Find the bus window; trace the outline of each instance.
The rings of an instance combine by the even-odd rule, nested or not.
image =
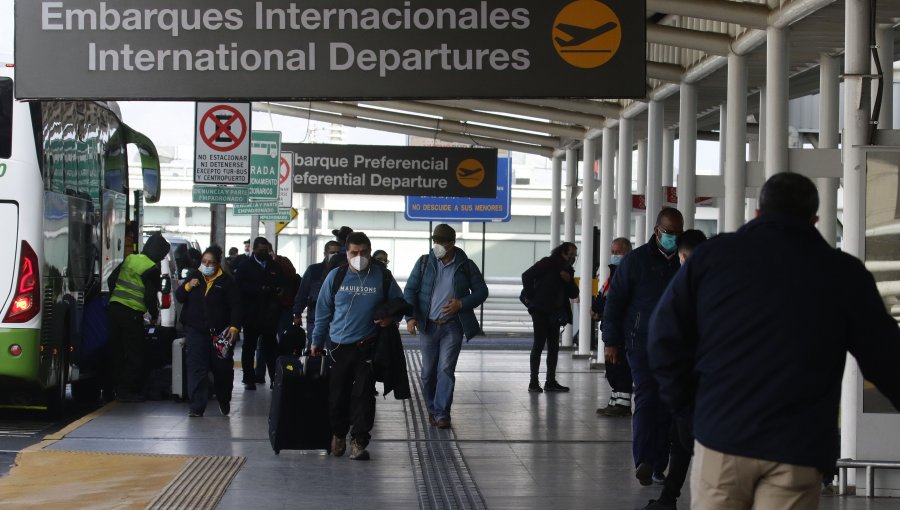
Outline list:
[[[6,77],[0,77],[0,158],[11,158],[12,142],[12,118],[13,96],[13,83],[11,79]]]

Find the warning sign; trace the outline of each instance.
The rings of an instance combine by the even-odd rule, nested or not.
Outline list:
[[[249,103],[215,103],[197,102],[196,107],[195,140],[195,157],[194,182],[198,184],[223,184],[246,185],[250,183],[250,114],[251,108]]]
[[[279,208],[292,208],[292,183],[291,179],[293,164],[293,158],[294,156],[292,152],[281,152],[279,168],[279,177],[278,192]]]
[[[614,11],[607,5],[595,0],[576,0],[561,10],[555,20],[552,31],[553,44],[556,51],[561,58],[574,67],[590,69],[602,66],[611,60],[618,50],[622,39],[622,31],[620,22]]]

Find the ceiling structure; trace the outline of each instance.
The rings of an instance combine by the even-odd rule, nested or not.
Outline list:
[[[822,54],[841,56],[844,48],[844,2],[840,0],[647,0],[647,95],[643,100],[561,99],[370,101],[287,102],[254,103],[254,109],[313,120],[399,133],[451,142],[505,149],[550,157],[580,146],[584,138],[599,138],[602,128],[615,126],[621,116],[634,119],[634,141],[647,137],[647,106],[650,99],[663,101],[665,127],[677,127],[679,112],[678,92],[680,82],[695,83],[698,89],[698,131],[718,131],[720,107],[726,100],[727,54],[747,55],[748,73],[748,116],[753,117],[759,110],[759,89],[766,81],[766,30],[768,26],[789,27],[790,98],[817,93],[819,85],[818,62]],[[900,1],[878,1],[876,9],[877,24],[895,27],[900,23]],[[900,44],[895,44],[895,61],[900,51]],[[899,39],[900,30],[894,30],[895,41]],[[891,64],[882,64],[890,74]]]

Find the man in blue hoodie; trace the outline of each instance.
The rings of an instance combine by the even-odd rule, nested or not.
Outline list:
[[[400,288],[387,269],[380,265],[371,263],[371,242],[363,232],[354,232],[348,236],[346,244],[349,266],[336,267],[326,276],[317,300],[311,351],[312,356],[319,356],[328,338],[332,343],[331,358],[333,362],[330,374],[329,398],[330,420],[333,432],[331,451],[334,456],[342,456],[346,450],[346,437],[349,431],[351,439],[351,460],[368,460],[370,456],[367,448],[375,416],[375,378],[373,359],[380,327],[389,327],[395,322],[393,317],[375,321],[374,314],[388,299],[403,298]],[[343,278],[337,291],[333,292],[334,279],[339,276]]]
[[[488,298],[488,289],[478,268],[463,251],[455,246],[456,234],[454,229],[446,224],[438,224],[432,234],[433,247],[430,254],[422,256],[413,268],[404,291],[404,298],[414,309],[413,315],[406,318],[408,331],[414,335],[421,331],[422,372],[421,377],[424,395],[431,425],[443,429],[450,428],[450,413],[455,385],[455,370],[462,344],[463,334],[468,340],[482,331],[473,311]]]

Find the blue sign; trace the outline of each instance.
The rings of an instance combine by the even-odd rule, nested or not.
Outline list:
[[[480,198],[435,197],[425,196],[406,196],[405,217],[407,221],[472,222],[508,222],[511,217],[511,177],[512,171],[510,158],[498,158],[497,173],[497,193],[494,199]]]

